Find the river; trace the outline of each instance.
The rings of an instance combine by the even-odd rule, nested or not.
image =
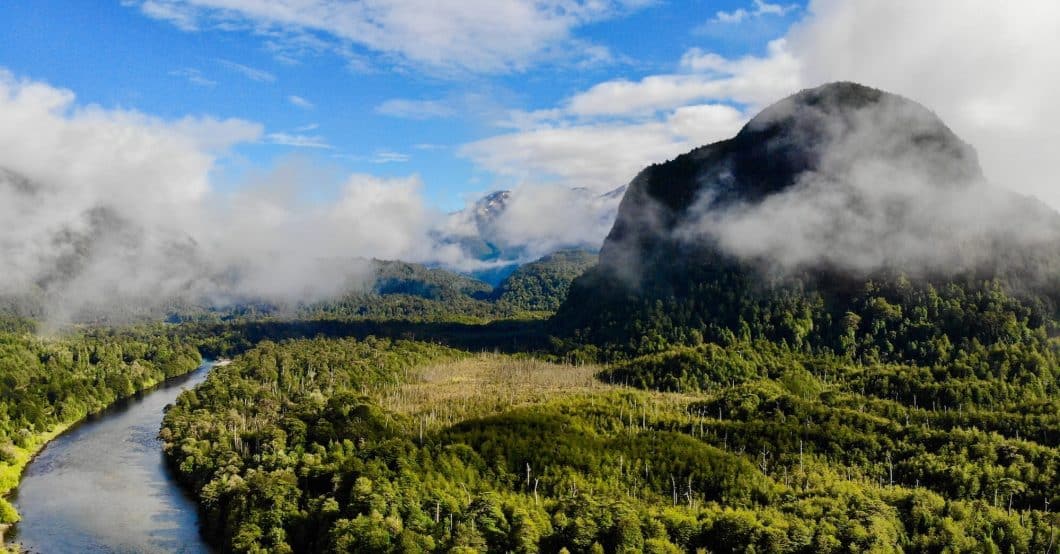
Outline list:
[[[201,382],[215,363],[207,361],[191,373],[171,379],[151,390],[122,401],[72,428],[49,443],[27,467],[13,500],[22,517],[9,540],[20,544],[29,552],[49,554],[76,553],[153,553],[158,552],[207,553],[212,551],[200,537],[196,504],[178,485],[167,469],[157,435],[165,406],[173,402],[180,392]]]

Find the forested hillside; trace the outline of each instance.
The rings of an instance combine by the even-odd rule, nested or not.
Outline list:
[[[425,344],[370,339],[267,342],[223,368],[218,368],[197,391],[185,393],[166,417],[162,434],[172,464],[200,497],[211,539],[235,552],[559,551],[582,552],[1045,552],[1056,539],[1059,458],[1060,408],[1056,389],[1011,352],[986,352],[952,369],[848,364],[833,357],[806,356],[776,345],[742,343],[671,352],[613,367],[555,365],[517,357],[466,354]],[[671,392],[626,388],[624,382]]]
[[[264,305],[245,311],[234,310],[225,315],[224,319],[250,319],[262,317],[293,317],[311,319],[446,321],[483,322],[500,319],[549,316],[556,310],[565,297],[572,281],[595,263],[596,255],[583,251],[571,250],[557,252],[521,266],[500,282],[496,288],[482,281],[445,269],[404,262],[374,260],[368,286],[351,290],[335,298],[288,307]]]
[[[597,255],[579,250],[567,250],[553,253],[538,260],[519,267],[494,290],[492,295],[499,303],[518,310],[544,312],[555,312],[566,297],[571,283],[597,262]]]

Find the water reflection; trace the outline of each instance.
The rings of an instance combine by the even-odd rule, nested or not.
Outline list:
[[[157,435],[165,405],[172,403],[180,392],[201,382],[213,364],[208,361],[191,374],[173,379],[147,393],[120,403],[65,433],[50,443],[28,467],[13,501],[24,519],[14,529],[12,540],[30,552],[47,553],[206,553],[210,551],[199,535],[195,503],[183,493],[166,469]]]

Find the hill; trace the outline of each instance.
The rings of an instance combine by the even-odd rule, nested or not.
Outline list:
[[[430,320],[434,321],[465,318],[484,320],[510,317],[531,312],[552,313],[561,303],[574,279],[596,262],[596,255],[582,251],[571,250],[557,252],[521,266],[502,281],[495,289],[485,282],[441,268],[434,268],[406,262],[374,260],[371,284],[365,288],[350,291],[337,299],[318,302],[297,308],[302,316],[321,317]]]
[[[597,255],[581,250],[565,250],[548,255],[538,260],[521,266],[503,281],[499,285],[494,291],[492,297],[500,302],[521,310],[554,312],[566,296],[572,281],[597,263]]]

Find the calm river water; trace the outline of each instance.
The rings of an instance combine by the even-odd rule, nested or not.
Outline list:
[[[157,552],[206,553],[211,551],[199,536],[197,506],[179,487],[167,470],[157,435],[165,406],[173,402],[180,392],[201,382],[214,364],[206,362],[192,373],[172,379],[142,395],[123,401],[68,431],[51,442],[27,468],[13,500],[23,519],[15,527],[9,541],[22,544],[27,551],[48,554],[77,553],[152,553]]]

